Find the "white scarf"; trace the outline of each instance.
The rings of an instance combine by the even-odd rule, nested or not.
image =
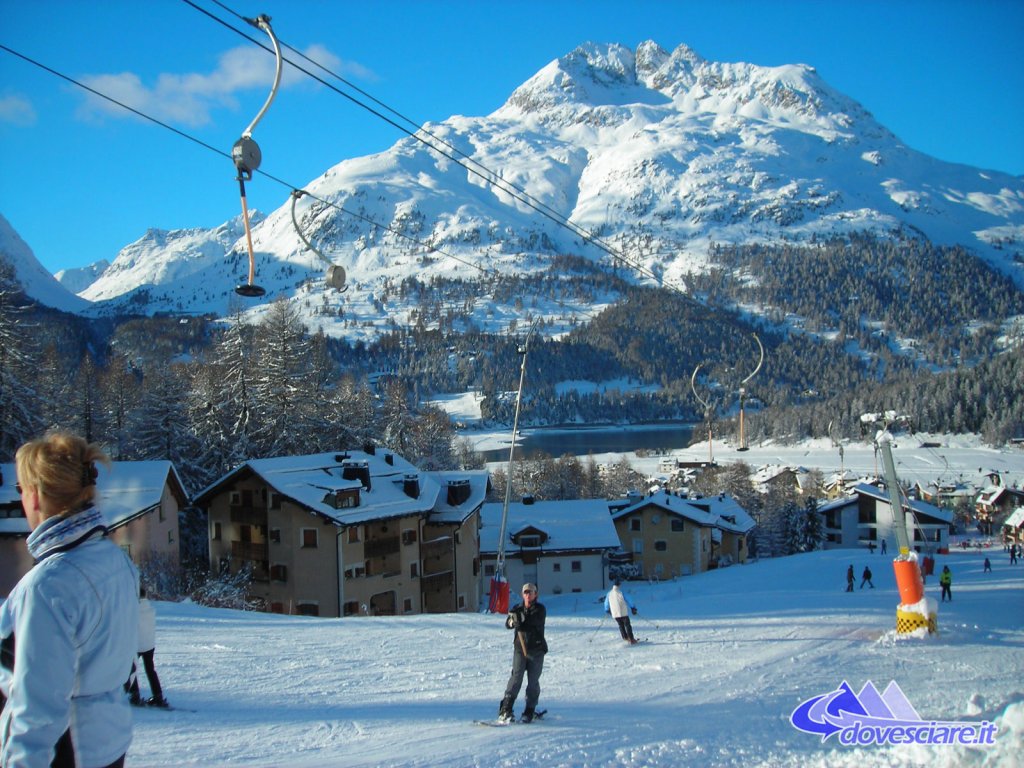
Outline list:
[[[53,554],[70,550],[96,534],[106,535],[108,529],[99,510],[90,504],[74,514],[49,518],[41,523],[30,535],[27,540],[29,552],[37,563]]]

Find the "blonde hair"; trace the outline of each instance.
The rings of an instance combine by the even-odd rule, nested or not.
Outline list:
[[[17,450],[15,458],[18,481],[22,486],[33,488],[50,502],[53,510],[49,516],[62,516],[81,509],[93,500],[95,494],[96,460],[109,466],[110,460],[97,443],[89,443],[74,434],[63,432],[53,432],[42,438],[25,443]]]

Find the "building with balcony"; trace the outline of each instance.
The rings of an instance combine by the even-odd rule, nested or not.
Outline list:
[[[820,506],[817,511],[822,517],[825,549],[879,547],[884,540],[889,552],[895,555],[898,551],[896,533],[890,500],[886,489],[875,484],[859,483],[851,495]],[[906,523],[912,549],[924,553],[944,552],[948,550],[948,536],[954,512],[920,500],[909,499],[909,508],[912,514],[907,515]]]
[[[211,568],[224,572],[251,571],[250,595],[272,612],[321,616],[386,615],[475,610],[480,598],[479,555],[479,511],[487,492],[488,475],[485,471],[423,472],[397,454],[367,445],[363,450],[247,461],[199,493],[193,502],[208,513]]]

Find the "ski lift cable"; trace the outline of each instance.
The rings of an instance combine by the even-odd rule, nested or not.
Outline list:
[[[547,210],[564,219],[572,226],[578,226],[563,216],[556,210],[529,193],[523,188],[507,180],[449,142],[429,130],[421,123],[407,116],[374,96],[346,78],[287,43],[282,42],[282,46],[321,71],[337,80],[409,125],[413,127],[413,131],[407,133],[415,138],[417,133],[424,134],[488,174],[494,182],[503,184],[532,199]],[[241,19],[245,18],[219,0],[210,1],[227,12]]]
[[[232,155],[184,131],[154,117],[82,82],[48,66],[31,57],[0,43],[0,49],[67,82],[119,107],[145,120],[169,131],[223,158],[234,161]],[[363,215],[320,197],[306,190],[300,190],[306,195],[348,216],[359,219],[376,228],[383,230],[447,257],[486,274],[491,273],[496,276],[496,272],[471,261],[447,252],[442,248],[428,244]],[[262,169],[253,169],[255,173],[291,190],[297,189],[294,185]]]
[[[222,150],[175,127],[135,108],[46,65],[31,57],[0,43],[0,49],[24,61],[121,108],[143,119],[155,124],[228,160],[232,160],[231,154]]]
[[[42,70],[87,92],[199,146],[225,159],[234,161],[234,157],[225,151],[121,101],[0,42],[0,49]],[[292,191],[299,191],[313,199],[346,215],[362,221],[371,226],[413,243],[492,277],[501,277],[497,271],[451,253],[440,247],[417,239],[405,233],[308,191],[299,189],[294,185],[262,169],[253,169],[255,173]],[[570,315],[592,319],[594,315],[578,307],[569,306],[562,300],[557,298],[553,301]]]
[[[287,62],[300,71],[421,143],[492,185],[497,186],[512,197],[559,226],[566,229],[606,254],[618,259],[629,265],[641,276],[653,280],[660,285],[665,285],[656,273],[642,265],[638,260],[628,256],[605,242],[589,231],[558,213],[527,193],[518,192],[516,187],[492,171],[485,169],[486,174],[469,166],[458,157],[427,141],[420,135],[420,131],[412,131],[315,74],[292,60],[285,58]],[[189,0],[181,1],[266,50],[271,51],[265,45]],[[678,286],[668,285],[671,290],[682,293]],[[244,18],[235,12],[227,10],[240,18]],[[472,161],[476,165],[484,169],[478,162]]]

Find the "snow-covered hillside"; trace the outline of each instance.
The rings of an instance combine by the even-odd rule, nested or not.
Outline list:
[[[30,247],[17,233],[5,217],[0,214],[0,260],[9,264],[13,270],[15,280],[26,294],[44,305],[71,312],[82,312],[88,308],[89,303],[68,290],[43,268],[36,258]]]
[[[540,723],[487,729],[472,722],[495,716],[511,664],[512,639],[500,616],[478,613],[332,620],[211,610],[187,604],[157,603],[157,666],[174,711],[135,710],[135,736],[127,764],[139,766],[265,767],[402,766],[624,766],[722,766],[779,768],[893,766],[1011,768],[1024,752],[1024,624],[1024,564],[1011,567],[1001,547],[955,552],[937,560],[953,569],[953,602],[939,605],[937,637],[898,640],[894,627],[898,597],[890,558],[864,551],[820,552],[752,563],[659,584],[625,583],[640,611],[633,624],[644,644],[625,647],[594,593],[556,596],[540,594],[548,610],[548,643],[540,704],[550,712]],[[994,722],[999,729],[993,746],[848,746],[794,729],[789,716],[801,702],[837,690],[845,680],[856,693],[869,681],[880,691],[894,681],[924,721]],[[870,563],[876,588],[845,593],[844,571],[851,562],[858,574]],[[938,599],[938,584],[930,578],[926,592]],[[993,572],[983,573],[984,556],[992,558]]]
[[[292,199],[282,190],[282,205],[254,229],[258,284],[269,290],[266,302],[279,296],[292,297],[312,326],[337,334],[407,322],[416,297],[381,298],[388,284],[437,276],[475,280],[499,272],[527,273],[546,267],[556,253],[577,253],[610,266],[611,257],[553,221],[563,219],[594,234],[645,272],[684,290],[686,273],[706,266],[709,243],[781,242],[868,230],[884,235],[899,230],[922,233],[939,244],[961,243],[1024,284],[1017,258],[1024,224],[1024,180],[1008,174],[942,162],[907,147],[857,103],[829,87],[809,65],[763,66],[706,61],[685,45],[670,53],[647,41],[636,48],[588,43],[541,69],[489,117],[456,116],[427,126],[418,135],[441,151],[407,137],[380,154],[343,161],[308,183],[294,210],[304,236],[348,273],[350,290],[343,295],[324,285],[324,263],[304,246],[292,222]],[[151,233],[123,251],[84,296],[104,300],[107,312],[126,307],[148,311],[228,313],[237,300],[232,289],[247,277],[246,250],[236,220],[212,232]],[[480,290],[473,315],[484,328],[509,315],[510,302]],[[555,304],[537,311],[565,314]]]
[[[55,279],[70,292],[78,294],[83,292],[97,280],[110,265],[107,260],[103,259],[97,262],[84,267],[61,270],[53,274]]]

